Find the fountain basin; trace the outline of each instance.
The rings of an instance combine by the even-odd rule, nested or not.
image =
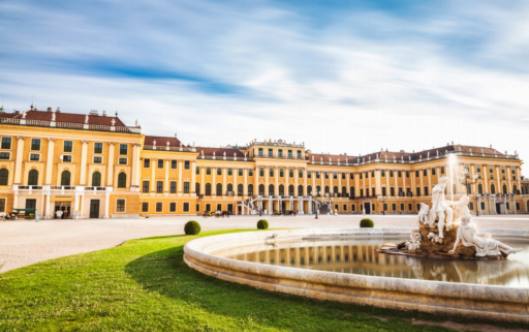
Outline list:
[[[415,279],[326,271],[240,260],[232,257],[275,247],[293,247],[313,241],[331,241],[361,242],[370,241],[377,243],[402,240],[408,236],[409,230],[381,229],[321,230],[302,230],[274,231],[228,234],[201,238],[189,242],[184,249],[184,260],[188,266],[200,272],[213,277],[270,291],[301,296],[321,300],[328,300],[402,310],[413,310],[436,314],[456,315],[468,317],[529,323],[529,288],[442,281]],[[529,234],[502,231],[494,233],[500,238],[517,241],[527,241]]]

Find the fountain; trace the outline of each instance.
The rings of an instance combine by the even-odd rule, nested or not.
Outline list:
[[[448,160],[448,176],[442,176],[432,190],[432,206],[422,203],[418,216],[418,224],[419,228],[411,232],[409,240],[396,244],[387,244],[381,247],[380,251],[389,254],[400,254],[414,256],[434,258],[469,259],[504,259],[515,250],[512,247],[492,238],[489,234],[485,235],[480,235],[470,213],[468,192],[457,200],[453,200],[458,188],[461,185],[459,167],[456,154],[450,154]],[[450,196],[452,200],[446,200],[446,191]]]

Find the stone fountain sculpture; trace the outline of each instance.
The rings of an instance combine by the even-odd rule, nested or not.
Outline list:
[[[418,229],[412,231],[409,240],[395,245],[384,245],[379,251],[390,254],[400,254],[421,257],[446,258],[477,259],[497,259],[506,258],[510,253],[515,252],[513,248],[493,238],[489,235],[483,235],[479,234],[468,207],[469,199],[467,195],[463,195],[459,200],[453,201],[447,199],[445,194],[448,182],[448,177],[441,177],[432,190],[432,206],[422,203],[418,215]]]

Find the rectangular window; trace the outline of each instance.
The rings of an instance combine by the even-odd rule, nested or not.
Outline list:
[[[301,150],[298,150],[297,153],[297,158],[300,159],[302,158],[302,154]]]
[[[258,151],[258,156],[262,157],[264,155],[263,148],[259,148]]]
[[[156,205],[156,212],[162,212],[163,208],[163,206],[162,202],[157,202]]]
[[[183,204],[183,211],[185,212],[189,212],[189,204],[190,203],[186,202],[184,203]]]
[[[94,156],[93,163],[96,164],[101,164],[102,162],[102,157],[100,156]]]
[[[10,153],[8,152],[0,152],[0,160],[9,160],[10,158]]]
[[[190,182],[184,182],[184,193],[190,193]]]
[[[71,163],[72,159],[72,156],[70,155],[63,155],[63,162],[67,163]]]
[[[190,161],[186,160],[185,162],[184,160],[184,169],[190,169]]]
[[[227,172],[228,174],[226,175],[231,176],[233,175],[233,170],[230,168],[228,168]]]
[[[238,176],[243,176],[243,169],[238,169]]]
[[[216,170],[216,174],[220,176],[221,174],[222,176],[222,169],[221,168],[217,168]]]
[[[1,149],[11,149],[11,137],[2,137],[1,144]]]
[[[429,188],[428,187],[424,187],[424,195],[427,196],[429,195]]]
[[[31,150],[34,151],[40,151],[40,139],[32,139],[31,144]]]
[[[150,205],[146,202],[143,202],[142,205],[142,212],[148,212],[149,206]]]
[[[103,144],[101,143],[94,143],[94,152],[95,154],[99,154],[102,153],[103,149]]]
[[[176,181],[171,181],[170,184],[170,192],[172,193],[176,193],[177,187],[177,185]]]
[[[171,202],[170,205],[170,212],[176,212],[176,204],[175,202]]]
[[[119,160],[119,164],[122,165],[126,165],[127,163],[127,158],[125,157],[120,157]]]
[[[73,145],[72,141],[64,141],[63,146],[63,151],[66,152],[72,152],[73,146]]]
[[[211,175],[211,168],[206,168],[206,173],[207,175]]]
[[[3,198],[1,199],[0,200],[0,212],[5,212],[6,202],[7,201]]]
[[[125,199],[117,199],[116,204],[116,212],[123,213],[121,212],[125,212]]]
[[[253,176],[253,171],[251,168],[248,173],[249,176]]]
[[[268,149],[268,156],[271,157],[273,156],[273,149]]]
[[[128,151],[128,145],[126,144],[120,144],[120,149],[119,147],[120,153],[120,155],[127,155]]]
[[[264,170],[265,169],[261,168],[259,170],[259,176],[264,177]]]
[[[280,149],[278,151],[278,155],[281,159],[283,156],[283,151],[284,150]]]
[[[146,158],[145,160],[144,158],[144,168],[149,168],[150,166],[150,159]]]
[[[30,160],[33,161],[39,161],[40,159],[40,154],[36,153],[31,153],[30,156]]]
[[[149,192],[150,182],[148,181],[143,181],[142,184],[142,191],[143,193],[147,193]]]
[[[177,167],[177,160],[171,160],[171,167],[172,169],[176,169]]]
[[[416,196],[421,196],[420,188],[418,186],[416,189]]]
[[[163,160],[158,160],[157,163],[157,167],[161,169],[162,168],[164,167],[163,163],[164,164]]]
[[[288,158],[293,158],[293,154],[292,150],[288,150]]]
[[[156,189],[157,193],[162,193],[163,191],[163,181],[157,181],[156,185]]]

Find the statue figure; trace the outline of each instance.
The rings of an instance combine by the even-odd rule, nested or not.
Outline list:
[[[466,216],[461,219],[461,223],[458,228],[457,237],[452,250],[449,251],[449,254],[455,254],[458,246],[462,244],[467,247],[473,246],[476,250],[476,257],[495,256],[507,256],[515,251],[513,248],[503,243],[488,236],[479,236],[477,233],[477,229],[471,218]]]
[[[442,242],[444,235],[444,231],[445,225],[451,226],[453,219],[453,210],[450,206],[450,203],[446,199],[445,195],[445,191],[448,181],[448,177],[442,176],[439,180],[438,184],[435,185],[432,190],[432,203],[430,225],[433,224],[432,216],[437,217],[438,238],[437,241]]]
[[[420,248],[421,240],[421,235],[419,231],[417,230],[413,230],[410,235],[410,240],[405,242],[406,249],[410,252],[414,252],[418,250]]]
[[[420,203],[420,209],[418,213],[418,218],[419,224],[430,224],[430,209],[428,205],[424,203]]]

